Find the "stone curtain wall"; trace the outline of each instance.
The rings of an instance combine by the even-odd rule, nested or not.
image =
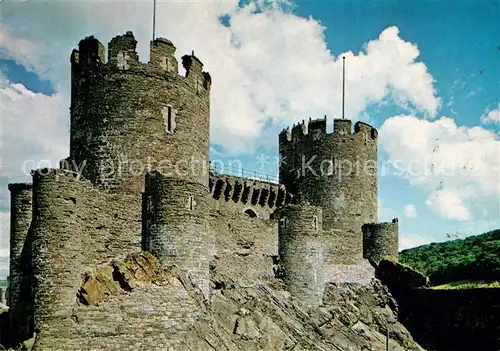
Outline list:
[[[122,36],[115,37],[108,45],[108,62],[105,61],[104,46],[91,36],[80,42],[78,51],[74,50],[71,56],[72,82],[70,157],[75,160],[79,168],[86,161],[83,174],[94,183],[115,192],[137,193],[143,190],[144,175],[148,170],[159,169],[165,174],[169,172],[175,177],[208,185],[209,119],[209,96],[211,79],[208,73],[202,72],[202,63],[192,55],[183,57],[183,64],[187,71],[187,77],[179,76],[174,46],[166,39],[158,39],[151,43],[151,62],[146,64],[138,61],[136,42],[131,31]],[[171,118],[170,131],[166,120],[170,114]]]
[[[211,175],[210,182],[210,211],[209,224],[215,244],[216,254],[215,269],[219,272],[231,277],[238,286],[247,286],[273,278],[275,274],[274,270],[278,253],[278,232],[277,221],[274,217],[275,210],[291,200],[291,196],[282,185],[239,177],[224,175]]]
[[[72,316],[72,310],[76,293],[81,282],[81,273],[116,256],[140,250],[140,222],[141,204],[139,196],[120,196],[104,193],[94,188],[89,181],[78,179],[76,174],[67,171],[42,169],[35,172],[33,179],[34,204],[33,211],[33,266],[35,299],[34,312],[35,332],[37,332],[37,343],[40,348],[55,334],[69,333],[75,325]]]
[[[305,304],[311,307],[318,307],[322,302],[323,292],[325,280],[323,267],[324,263],[322,235],[322,210],[307,203],[289,204],[279,210],[279,249],[280,263],[282,270],[283,278],[289,292]]]
[[[277,221],[258,218],[252,218],[243,213],[236,214],[219,209],[217,210],[211,209],[209,223],[215,243],[216,254],[215,269],[233,279],[234,283],[239,286],[249,286],[273,278],[275,274],[273,266],[278,255],[278,234]]]
[[[363,225],[362,229],[363,231],[363,257],[377,264],[384,258],[398,259],[398,219],[396,218],[391,221],[393,222],[377,223],[370,223]]]
[[[215,210],[219,210],[227,215],[234,216],[238,216],[245,213],[249,216],[255,214],[258,218],[269,220],[273,212],[278,208],[291,201],[291,195],[282,185],[240,177],[226,175],[222,175],[211,176],[209,182],[211,198],[211,208]]]
[[[328,264],[345,264],[352,265],[362,262],[363,238],[361,228],[363,224],[374,222],[377,217],[377,132],[373,127],[361,122],[356,123],[352,133],[350,120],[334,120],[334,131],[330,134],[326,134],[326,118],[302,123],[280,133],[279,140],[280,155],[282,162],[280,169],[280,182],[295,195],[308,201],[313,205],[323,208],[323,226],[326,245],[325,259]]]
[[[145,227],[143,240],[145,241],[144,248],[155,256],[164,264],[176,264],[187,272],[208,298],[210,294],[210,274],[209,267],[213,257],[214,248],[209,232],[207,216],[209,209],[208,205],[209,195],[208,188],[202,184],[189,182],[175,178],[165,177],[156,171],[146,174]]]

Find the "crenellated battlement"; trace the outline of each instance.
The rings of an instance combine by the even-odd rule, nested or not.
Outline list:
[[[333,133],[327,133],[327,121],[326,116],[323,118],[307,121],[303,120],[297,124],[294,124],[290,130],[290,128],[286,128],[281,131],[279,135],[279,140],[280,144],[292,143],[292,144],[310,139],[314,141],[329,137],[337,139],[340,137],[361,138],[365,139],[366,143],[369,140],[376,140],[378,136],[377,130],[369,124],[362,122],[357,122],[354,126],[354,132],[352,129],[352,121],[344,119],[334,119],[333,124]]]
[[[176,48],[170,40],[163,38],[158,38],[150,42],[150,61],[146,63],[140,61],[136,49],[138,43],[131,31],[127,31],[125,34],[116,36],[108,42],[107,61],[105,55],[106,50],[103,44],[93,36],[86,37],[79,42],[79,48],[72,51],[70,58],[74,80],[91,72],[99,72],[105,75],[118,71],[131,74],[141,74],[151,76],[158,76],[164,79],[170,79],[174,77],[183,78],[198,93],[210,90],[211,80],[209,73],[203,71],[203,64],[200,59],[193,54],[182,56],[182,62],[186,72],[184,77],[178,75],[178,64],[175,54]]]
[[[20,183],[12,183],[8,184],[8,190],[11,192],[18,192],[26,190],[31,190],[33,187],[32,183],[22,182]]]

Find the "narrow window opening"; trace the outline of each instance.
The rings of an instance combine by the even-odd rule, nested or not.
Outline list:
[[[172,108],[171,106],[167,106],[167,131],[170,133],[172,133]]]
[[[318,218],[319,217],[315,216],[313,218],[313,229],[318,230]]]
[[[334,171],[334,161],[333,159],[329,161],[328,166],[327,175],[333,175]]]
[[[190,195],[189,200],[189,210],[192,211],[193,211],[195,206],[195,202],[192,195],[191,197]]]
[[[287,225],[287,219],[288,218],[284,217],[280,219],[281,225],[283,229],[286,229]]]

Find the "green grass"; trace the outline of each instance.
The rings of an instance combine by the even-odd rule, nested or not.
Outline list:
[[[474,281],[463,280],[431,287],[431,289],[438,290],[456,290],[467,289],[488,288],[500,288],[500,281],[493,281],[489,282],[479,281]]]
[[[7,281],[0,281],[0,287],[7,287]]]

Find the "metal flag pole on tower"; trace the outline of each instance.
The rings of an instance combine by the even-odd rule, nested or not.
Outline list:
[[[343,56],[343,73],[342,90],[342,119],[346,118],[345,117],[345,113],[344,115],[345,109],[345,56]]]
[[[152,27],[153,31],[153,34],[152,38],[154,42],[155,39],[155,25],[156,9],[156,0],[153,0],[153,29]]]

